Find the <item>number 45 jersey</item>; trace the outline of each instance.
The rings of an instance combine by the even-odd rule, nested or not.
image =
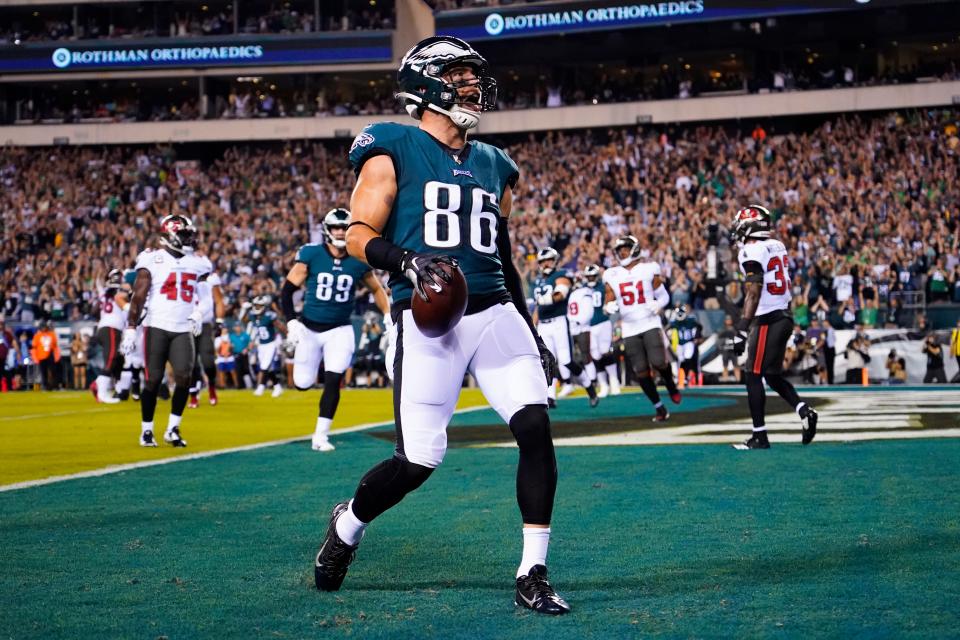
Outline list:
[[[652,329],[663,329],[658,310],[651,304],[654,300],[653,278],[661,274],[660,264],[653,262],[640,262],[628,269],[622,266],[611,267],[604,272],[603,282],[611,288],[615,294],[621,318],[622,337],[638,335]]]
[[[355,292],[358,284],[371,269],[368,265],[352,257],[338,258],[332,255],[325,244],[306,244],[297,251],[295,261],[304,263],[308,270],[301,318],[308,327],[312,324],[332,327],[349,324],[354,305]]]
[[[748,262],[757,262],[764,273],[764,278],[759,305],[756,311],[757,316],[764,315],[774,311],[788,309],[791,301],[791,289],[788,268],[788,253],[782,242],[774,239],[749,242],[742,247],[739,253],[739,263],[744,275],[748,272],[745,266]]]
[[[507,294],[501,261],[496,243],[498,225],[502,223],[499,203],[506,188],[515,185],[519,175],[516,165],[501,149],[471,139],[458,154],[418,127],[393,123],[376,123],[365,128],[354,141],[349,156],[357,175],[366,161],[378,155],[389,155],[395,168],[398,191],[391,213],[383,232],[384,238],[403,248],[417,252],[448,255],[457,259],[465,276],[471,297],[494,297]],[[401,274],[395,274],[389,283],[394,303],[409,301],[412,293],[410,281]]]
[[[135,270],[145,269],[150,272],[151,284],[146,303],[147,314],[142,324],[176,333],[191,331],[190,315],[198,303],[197,285],[200,279],[212,272],[212,264],[208,258],[194,255],[183,255],[178,259],[165,249],[151,250],[147,249],[138,255]]]

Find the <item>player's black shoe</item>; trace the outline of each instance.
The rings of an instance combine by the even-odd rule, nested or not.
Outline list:
[[[548,398],[547,401],[547,408],[550,409],[555,409],[557,406],[556,400],[552,398]]]
[[[349,566],[353,560],[358,545],[348,545],[340,539],[336,531],[336,522],[339,516],[349,508],[349,502],[340,502],[333,508],[325,539],[316,557],[315,564],[315,582],[317,590],[328,591],[338,591],[343,581]]]
[[[656,408],[656,414],[651,421],[655,422],[664,422],[668,420],[670,416],[669,411],[662,405]]]
[[[595,408],[599,405],[600,401],[599,397],[595,395],[594,396],[589,398],[589,404],[590,408]]]
[[[151,430],[146,430],[141,433],[140,442],[140,446],[145,447],[156,447],[158,446],[153,433]]]
[[[770,449],[770,444],[766,432],[760,431],[762,432],[754,432],[750,438],[741,443],[733,444],[733,448],[740,450],[761,449]]]
[[[802,444],[806,445],[813,441],[816,434],[816,430],[818,419],[818,413],[812,408],[805,405],[801,419],[803,427],[802,436]]]
[[[558,595],[547,580],[547,568],[543,565],[534,565],[528,575],[517,578],[516,583],[515,604],[547,615],[562,615],[570,612],[571,608],[565,600]]]
[[[170,392],[168,387],[165,383],[161,383],[158,388],[158,397],[163,400],[170,400]]]
[[[181,436],[178,427],[174,427],[166,432],[164,435],[164,441],[175,447],[186,447],[187,443]]]

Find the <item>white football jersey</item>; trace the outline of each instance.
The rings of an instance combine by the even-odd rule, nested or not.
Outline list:
[[[143,325],[178,333],[191,331],[189,317],[198,304],[197,286],[201,278],[212,272],[212,266],[208,258],[192,255],[187,255],[177,258],[165,249],[153,250],[147,249],[137,257],[136,269],[147,269],[151,276],[151,284],[147,299],[147,311]]]
[[[788,268],[788,253],[782,242],[774,239],[749,242],[743,246],[739,253],[739,265],[745,275],[744,263],[752,261],[760,264],[764,272],[764,278],[759,305],[756,312],[757,316],[780,310],[788,310],[791,300],[791,285]]]
[[[640,334],[652,329],[662,329],[659,311],[655,306],[653,278],[662,274],[659,264],[655,262],[640,262],[629,268],[618,266],[608,268],[603,275],[603,280],[614,292],[620,313],[622,337],[627,337]]]
[[[126,313],[117,302],[114,297],[120,289],[101,289],[99,296],[99,302],[100,314],[97,326],[98,329],[105,327],[112,328],[122,332],[126,326]]]
[[[567,302],[567,317],[570,329],[570,334],[575,336],[589,329],[590,323],[593,316],[594,306],[593,289],[582,286],[575,289],[570,295]]]
[[[203,315],[202,322],[205,324],[214,322],[214,301],[212,293],[213,286],[221,286],[221,281],[217,273],[211,272],[206,279],[198,283],[197,288],[200,308]]]

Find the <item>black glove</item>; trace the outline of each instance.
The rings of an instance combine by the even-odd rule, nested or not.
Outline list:
[[[447,283],[451,282],[451,277],[438,265],[443,264],[458,268],[458,262],[450,256],[425,254],[411,252],[404,255],[400,264],[401,271],[412,283],[417,294],[424,300],[428,299],[424,287],[429,287],[438,292],[442,286],[441,281]]]
[[[556,359],[552,353],[547,347],[538,333],[534,332],[535,341],[539,352],[541,363],[547,382],[548,386],[552,384],[554,379],[559,377],[558,365]]]
[[[743,330],[738,330],[733,345],[735,355],[739,356],[739,355],[743,354],[746,349],[748,341],[748,333]]]

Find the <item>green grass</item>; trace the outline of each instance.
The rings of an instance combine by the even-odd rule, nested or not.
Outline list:
[[[515,449],[454,448],[428,483],[371,526],[341,592],[324,595],[313,590],[312,561],[333,503],[351,494],[363,470],[391,453],[391,445],[364,432],[340,436],[336,453],[323,456],[298,443],[0,493],[2,552],[0,638],[174,638],[281,637],[434,638],[812,637],[925,638],[959,637],[960,612],[960,441],[951,439],[778,446],[768,452],[737,453],[724,446],[586,447],[557,449],[560,477],[549,564],[554,583],[575,609],[570,616],[553,620],[513,608],[512,580],[520,552],[520,522],[515,500]]]

